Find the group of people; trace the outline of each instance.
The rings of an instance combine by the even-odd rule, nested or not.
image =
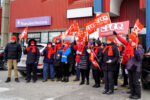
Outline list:
[[[74,81],[80,81],[81,79],[80,85],[84,85],[86,80],[86,85],[90,85],[89,77],[90,69],[92,69],[92,72],[95,83],[93,86],[95,88],[99,88],[101,83],[104,79],[104,89],[103,94],[107,94],[109,95],[114,93],[114,89],[116,89],[118,84],[118,79],[120,67],[122,68],[123,75],[124,79],[124,83],[121,85],[124,86],[128,85],[128,77],[129,79],[129,87],[131,91],[129,93],[132,95],[128,96],[132,99],[137,99],[141,98],[141,90],[140,83],[139,78],[140,80],[141,65],[143,57],[144,51],[141,45],[139,45],[138,37],[134,37],[129,35],[129,38],[126,40],[120,36],[114,31],[114,34],[118,40],[122,43],[122,45],[118,45],[116,41],[113,37],[108,37],[106,41],[106,43],[102,43],[99,39],[87,42],[86,41],[85,46],[82,41],[73,41],[75,42],[71,43],[68,41],[62,41],[60,37],[55,40],[55,45],[54,45],[50,42],[47,43],[47,47],[45,48],[43,52],[40,53],[39,50],[36,45],[36,41],[33,39],[29,40],[28,47],[23,50],[23,54],[27,54],[26,66],[27,70],[27,76],[26,80],[28,84],[33,78],[33,83],[37,81],[37,67],[39,60],[40,55],[44,56],[43,65],[43,78],[44,78],[43,82],[46,82],[50,77],[53,82],[56,77],[56,81],[69,82],[70,70],[70,65],[73,73],[74,70],[76,75]],[[13,36],[11,38],[11,42],[7,44],[7,45],[4,52],[6,62],[7,60],[8,62],[8,77],[6,81],[6,83],[10,82],[11,80],[11,72],[12,66],[14,67],[15,75],[15,81],[19,83],[17,68],[17,62],[19,62],[21,57],[22,51],[21,46],[16,42],[16,38],[17,37]],[[96,56],[94,59],[98,64],[101,67],[99,68],[91,61],[89,57],[90,57],[92,50]],[[31,73],[33,73],[33,77],[32,77]],[[80,80],[80,76],[81,74],[81,78]]]

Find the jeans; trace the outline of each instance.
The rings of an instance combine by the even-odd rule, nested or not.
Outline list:
[[[45,80],[48,79],[48,69],[50,69],[50,78],[53,79],[54,79],[55,75],[54,68],[53,64],[45,63],[44,64],[43,73],[43,77]]]
[[[76,78],[79,79],[80,79],[80,69],[78,68],[76,68]]]

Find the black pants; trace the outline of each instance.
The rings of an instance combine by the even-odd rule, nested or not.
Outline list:
[[[129,83],[131,91],[131,95],[135,95],[141,97],[141,91],[140,80],[139,82],[140,78],[140,73],[135,71],[130,71],[128,72],[129,76]]]
[[[92,73],[93,71],[93,76],[95,83],[95,84],[99,84],[100,86],[100,79],[101,71],[99,69],[95,70],[93,68]]]
[[[63,70],[61,69],[63,69],[61,65],[59,66],[55,66],[55,68],[56,78],[62,78],[63,76]]]
[[[126,73],[125,72],[125,67],[127,66],[123,65],[122,66],[122,70],[123,78],[124,80],[123,85],[128,85],[128,77]]]
[[[27,64],[27,80],[31,80],[32,76],[31,77],[31,73],[33,73],[33,80],[36,81],[37,79],[37,66],[36,65],[32,63],[33,64]]]
[[[118,79],[120,66],[120,63],[116,64],[116,70],[114,72],[114,85],[117,86],[118,84]]]
[[[85,82],[85,77],[88,83],[89,81],[89,74],[90,70],[88,69],[84,70],[86,69],[80,69],[81,74],[82,82]]]
[[[62,62],[62,67],[63,77],[69,77],[69,64],[63,63]]]
[[[104,75],[105,89],[107,91],[114,91],[114,78],[113,75],[114,77],[114,72],[112,71],[104,71]]]

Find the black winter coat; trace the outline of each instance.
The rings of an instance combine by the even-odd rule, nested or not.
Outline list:
[[[107,50],[103,53],[101,53],[100,59],[102,63],[102,70],[105,71],[115,71],[116,67],[115,68],[117,61],[118,63],[119,55],[119,51],[117,47],[118,46],[113,46],[112,48],[113,52],[113,56],[108,56],[108,49],[105,49]],[[109,63],[105,63],[109,60],[112,60],[112,62],[108,64]]]
[[[39,61],[40,53],[38,48],[36,46],[36,51],[37,52],[33,53],[31,48],[29,51],[25,50],[24,53],[28,55],[27,56],[26,64],[32,64],[36,62],[38,63]]]
[[[50,58],[48,58],[48,49],[46,47],[43,52],[44,60],[43,61],[44,63],[48,63],[53,64],[54,58],[54,53],[53,55],[52,53]]]
[[[61,53],[58,49],[54,54],[54,63],[53,61],[54,66],[60,66],[61,64]]]
[[[79,69],[84,69],[85,70],[89,69],[89,54],[87,52],[87,47],[84,47],[83,53],[84,54],[80,55],[80,58],[78,66]]]
[[[16,43],[8,43],[4,51],[4,56],[6,60],[9,59],[17,59],[19,62],[22,54],[22,50],[20,44],[15,42]]]

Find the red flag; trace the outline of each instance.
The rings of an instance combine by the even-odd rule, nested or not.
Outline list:
[[[28,27],[26,27],[19,37],[20,40],[24,39],[22,38],[27,38],[27,35]]]
[[[81,31],[77,22],[76,27],[76,31],[75,35],[77,38],[80,34],[80,30]]]
[[[99,65],[95,59],[93,59],[97,56],[94,54],[94,52],[91,48],[90,59],[94,66],[99,68],[100,71],[101,69]]]
[[[65,31],[64,35],[67,36],[73,36],[73,32],[75,31],[76,24],[77,23],[73,22],[69,29]]]
[[[86,24],[85,23],[86,29],[89,35],[93,33],[97,30],[97,29],[96,25],[97,27],[95,20],[92,20],[92,21]]]
[[[111,23],[111,21],[108,13],[104,13],[100,14],[100,15],[96,17],[95,21],[96,23],[96,27],[98,28],[106,25]]]
[[[139,22],[139,20],[138,18],[135,24],[134,28],[131,34],[136,35],[134,36],[138,36],[138,33],[142,30],[144,26]]]

